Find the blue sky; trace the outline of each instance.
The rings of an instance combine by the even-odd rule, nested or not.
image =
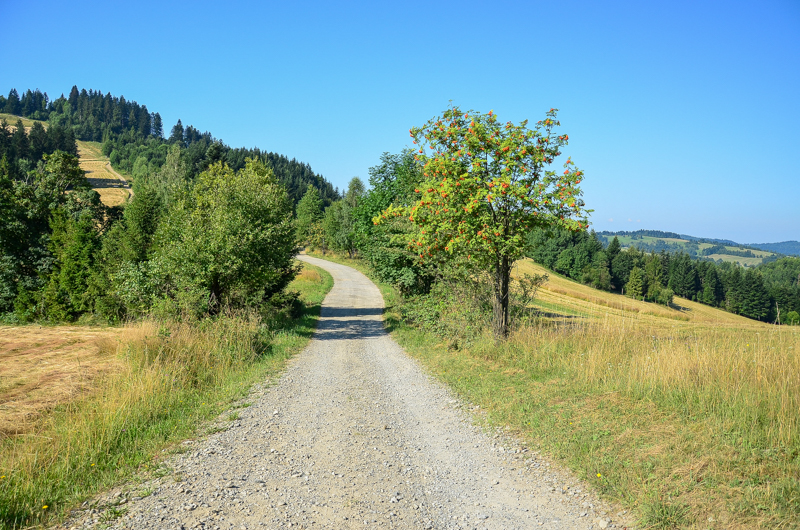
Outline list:
[[[76,85],[130,98],[163,115],[166,130],[179,119],[236,146],[258,147],[302,160],[341,189],[355,175],[364,179],[383,151],[397,152],[410,143],[407,130],[442,112],[451,101],[464,109],[494,110],[502,120],[539,120],[550,107],[558,108],[563,131],[571,137],[566,153],[586,172],[584,194],[596,230],[656,229],[749,242],[800,240],[800,1],[768,0],[757,2],[311,2],[25,2],[0,0],[4,30],[0,34],[0,90],[39,88],[54,98]]]

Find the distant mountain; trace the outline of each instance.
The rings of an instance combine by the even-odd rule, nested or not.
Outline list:
[[[771,252],[787,255],[800,256],[800,241],[783,241],[785,242],[771,243],[762,243],[748,244],[747,246]]]

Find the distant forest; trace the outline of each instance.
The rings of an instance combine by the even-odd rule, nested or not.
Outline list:
[[[763,243],[749,244],[748,246],[767,251],[787,255],[800,256],[800,241],[784,241],[786,242],[770,243]]]
[[[800,312],[800,257],[775,257],[774,261],[747,268],[731,262],[716,263],[702,258],[701,251],[698,260],[683,251],[673,252],[668,243],[658,250],[643,249],[635,245],[623,250],[616,235],[610,240],[594,232],[579,232],[534,230],[529,234],[528,256],[542,265],[575,280],[602,290],[621,292],[629,296],[667,305],[671,305],[674,295],[716,307],[760,321],[773,322],[779,318],[784,323],[796,323]],[[678,234],[649,231],[640,235],[655,237],[674,237]],[[707,249],[708,253],[719,250],[718,246]]]
[[[630,237],[632,241],[630,245],[645,253],[686,253],[693,259],[717,261],[707,257],[716,254],[722,254],[739,257],[754,258],[760,257],[753,250],[767,250],[759,247],[748,248],[744,245],[729,240],[707,239],[656,230],[637,230],[639,231],[599,232],[596,236],[607,246],[615,236],[621,236]],[[687,242],[674,242],[659,240],[643,240],[644,237],[668,239],[681,239]],[[773,255],[761,258],[764,264],[778,259],[782,256]],[[739,246],[740,250],[725,249],[726,246]],[[699,248],[702,243],[713,245],[704,249]]]
[[[235,171],[242,169],[247,158],[257,159],[272,169],[277,178],[286,188],[294,205],[298,202],[310,184],[319,190],[324,204],[328,205],[340,197],[336,189],[321,176],[314,173],[309,165],[279,154],[258,149],[231,148],[207,132],[202,132],[190,125],[184,126],[179,119],[166,138],[160,113],[149,111],[146,106],[100,91],[80,89],[73,85],[68,97],[61,96],[51,101],[46,93],[28,89],[20,96],[16,89],[11,89],[8,97],[0,96],[0,112],[49,122],[48,133],[54,137],[41,142],[42,132],[38,129],[29,134],[29,146],[37,145],[35,152],[26,152],[19,149],[25,143],[19,138],[14,140],[8,126],[4,126],[3,138],[12,137],[4,146],[10,168],[12,174],[21,174],[17,170],[18,160],[40,160],[40,154],[74,144],[74,140],[101,142],[103,151],[114,167],[137,178],[156,172],[165,164],[170,147],[178,146],[192,179],[214,163],[221,161]]]

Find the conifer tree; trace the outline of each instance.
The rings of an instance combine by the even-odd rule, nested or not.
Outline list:
[[[647,287],[644,274],[640,268],[634,267],[630,273],[629,280],[625,288],[625,291],[627,295],[637,299],[642,299]]]
[[[21,115],[21,109],[22,111],[20,100],[18,93],[16,89],[12,88],[10,91],[5,105],[4,112],[9,114],[16,115]]]

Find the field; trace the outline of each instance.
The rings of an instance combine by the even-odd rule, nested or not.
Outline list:
[[[104,354],[100,345],[115,341],[121,330],[112,328],[95,328],[68,326],[24,326],[20,327],[0,327],[0,437],[11,436],[28,432],[42,415],[59,405],[69,402],[89,390],[100,377],[118,371],[121,363],[116,357]]]
[[[32,127],[36,120],[33,120],[9,114],[0,113],[0,121],[5,120],[11,129],[14,127],[17,121],[21,119],[26,130],[27,131]],[[48,122],[41,122],[46,128]]]
[[[390,286],[380,285],[387,303],[387,322],[396,339],[434,374],[485,413],[478,420],[505,426],[571,468],[578,477],[594,484],[603,494],[634,512],[644,528],[738,529],[800,528],[800,368],[800,328],[764,324],[676,297],[672,309],[589,288],[549,272],[549,281],[540,291],[535,305],[539,312],[534,322],[516,327],[508,343],[497,345],[488,337],[456,350],[443,338],[426,334],[401,322],[398,309],[402,302]],[[546,272],[526,259],[518,264],[515,273]],[[361,262],[348,261],[366,270]]]
[[[86,176],[92,186],[100,195],[101,201],[108,206],[116,206],[124,203],[130,195],[130,186],[122,180],[120,175],[112,169],[107,157],[102,154],[101,145],[96,142],[90,142],[78,141],[78,147],[81,168],[86,172]]]

